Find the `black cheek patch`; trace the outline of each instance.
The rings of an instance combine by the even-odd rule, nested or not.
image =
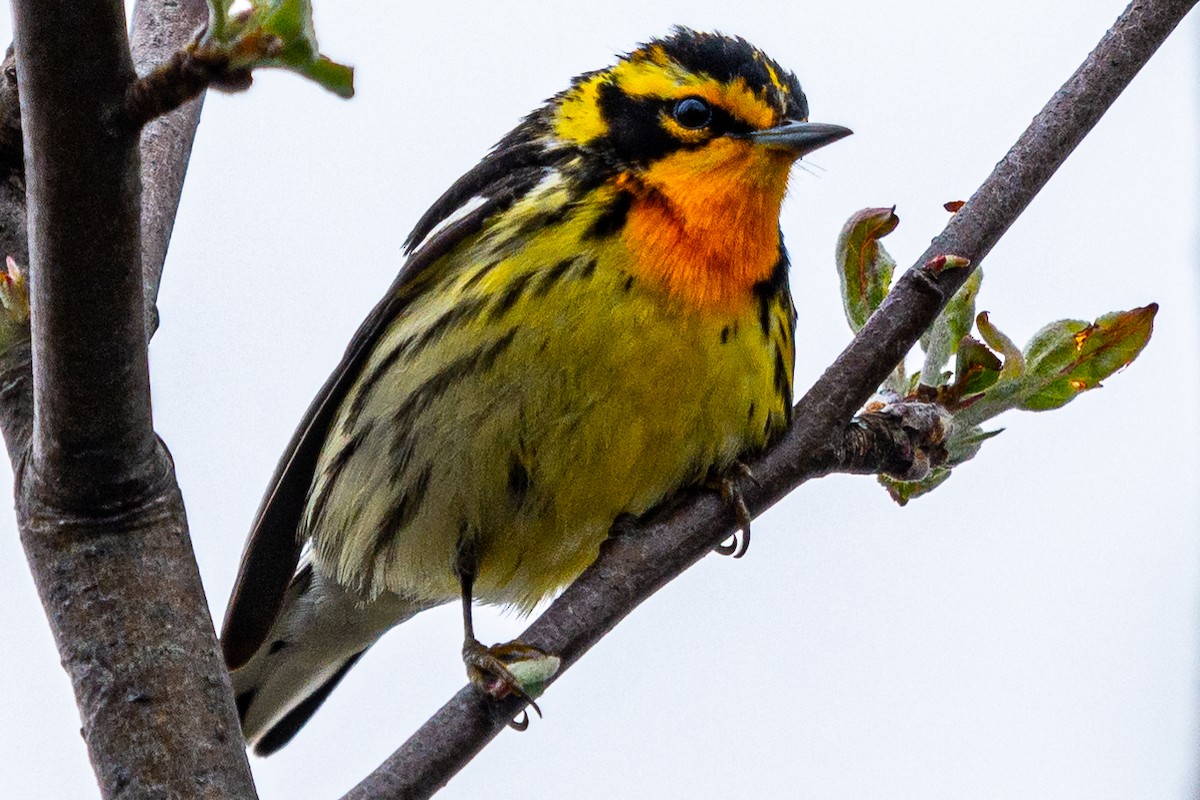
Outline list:
[[[609,128],[608,133],[595,143],[601,147],[609,149],[620,163],[645,163],[661,157],[680,147],[681,143],[661,126],[660,117],[664,103],[659,100],[630,97],[613,83],[601,85],[599,100],[600,108]]]

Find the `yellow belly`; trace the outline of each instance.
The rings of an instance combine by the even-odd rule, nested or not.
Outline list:
[[[615,517],[622,513],[642,514],[681,487],[727,467],[744,450],[760,447],[786,424],[788,397],[778,386],[792,381],[790,302],[768,310],[750,294],[733,308],[696,310],[666,296],[657,288],[630,277],[628,253],[614,240],[566,263],[553,259],[563,241],[534,242],[496,261],[499,244],[485,235],[459,255],[473,265],[415,302],[388,330],[336,418],[319,465],[302,533],[312,539],[317,568],[370,596],[389,591],[439,601],[458,596],[454,557],[465,540],[479,557],[475,597],[528,608],[575,577],[593,560]]]

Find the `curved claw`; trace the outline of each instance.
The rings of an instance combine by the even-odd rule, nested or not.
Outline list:
[[[536,701],[522,686],[520,681],[509,668],[508,664],[523,660],[552,658],[542,651],[516,641],[487,648],[474,639],[464,644],[463,657],[470,682],[483,693],[497,700],[512,696],[520,697],[540,718],[542,714]],[[508,726],[521,732],[529,727],[529,717],[527,710],[522,710],[522,717],[507,721]],[[558,659],[553,659],[556,669]]]
[[[723,501],[732,506],[739,530],[726,540],[712,548],[719,554],[736,558],[742,558],[748,550],[751,537],[750,523],[751,515],[740,490],[734,482],[725,476],[712,482],[709,486],[720,492]],[[759,483],[748,466],[741,462],[735,462],[731,470],[759,485]]]
[[[736,559],[743,557],[748,550],[750,542],[750,530],[748,524],[746,527],[740,528],[728,539],[714,547],[714,551],[720,555],[725,556],[731,556]]]

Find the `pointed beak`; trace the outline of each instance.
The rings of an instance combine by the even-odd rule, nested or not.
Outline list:
[[[775,127],[753,132],[747,135],[748,140],[771,148],[789,151],[797,157],[801,157],[815,150],[852,134],[851,129],[831,124],[792,121]]]

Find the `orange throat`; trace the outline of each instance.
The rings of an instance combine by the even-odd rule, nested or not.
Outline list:
[[[633,195],[622,237],[633,255],[635,272],[691,306],[707,310],[732,311],[753,301],[751,287],[770,276],[780,257],[779,213],[793,158],[743,141],[726,140],[699,150],[681,151],[661,159],[636,176],[626,173],[617,178],[616,187]]]

